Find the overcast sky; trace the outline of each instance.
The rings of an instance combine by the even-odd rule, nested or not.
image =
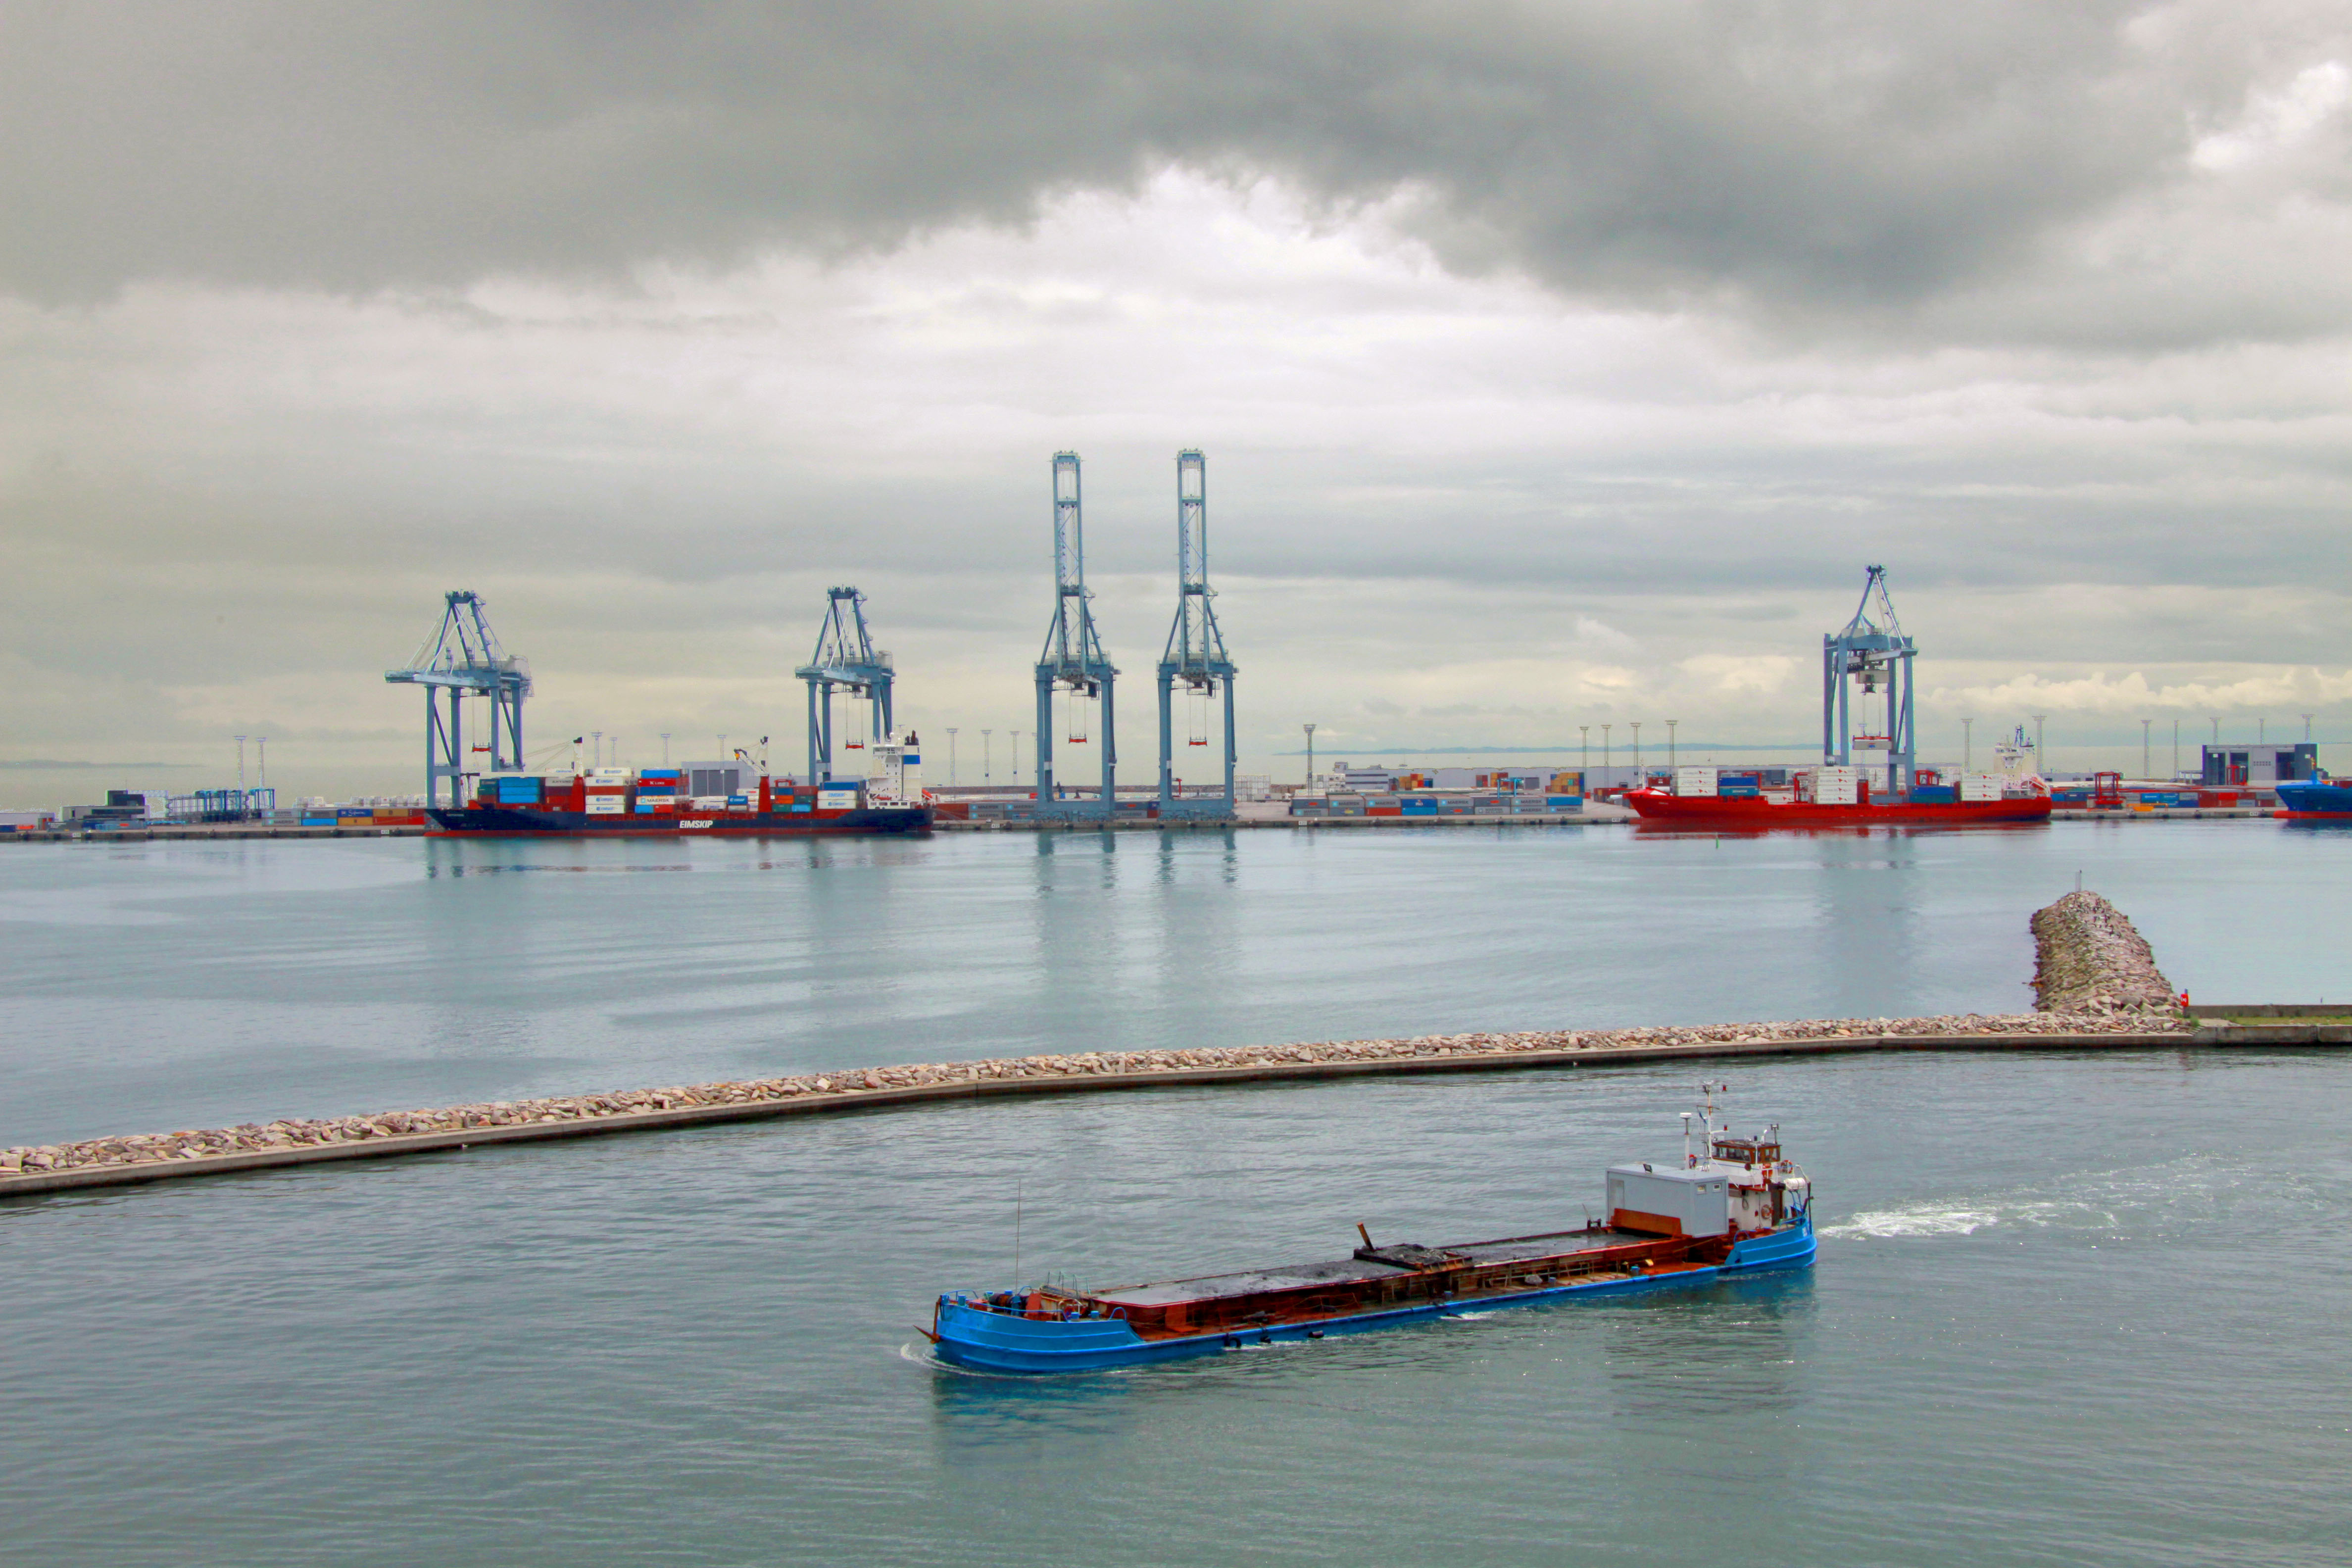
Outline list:
[[[765,733],[799,754],[799,683],[829,584],[858,584],[935,762],[951,723],[969,778],[981,729],[1030,729],[1030,672],[1051,611],[1050,455],[1082,453],[1095,607],[1123,683],[1122,776],[1151,775],[1150,675],[1173,609],[1174,453],[1207,451],[1213,576],[1240,681],[1243,752],[1266,767],[1314,720],[1325,754],[1575,743],[1580,724],[1723,744],[1801,742],[1817,728],[1819,638],[1853,613],[1865,563],[1885,562],[1919,658],[1923,751],[2048,712],[2053,749],[2203,731],[2352,734],[2345,544],[2352,425],[2352,8],[2343,4],[808,5],[0,4],[0,760],[157,760],[224,773],[233,732],[270,735],[272,773],[289,787],[417,789],[420,699],[381,679],[434,626],[444,589],[473,587],[536,674],[532,746],[602,728],[636,762]],[[0,804],[87,795],[68,777],[0,771]]]

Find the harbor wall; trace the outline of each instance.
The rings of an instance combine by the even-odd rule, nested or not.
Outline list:
[[[2179,997],[2156,963],[2151,948],[2126,916],[2099,894],[2078,890],[2035,912],[2030,923],[2038,946],[2034,985],[2039,1011],[2105,1017],[2136,1016],[2178,1018],[2182,1015]]]
[[[2352,1044],[2352,1026],[2282,1023],[2273,1026],[2199,1026],[2176,1014],[2170,1019],[2040,1015],[1813,1021],[1580,1032],[1538,1032],[1130,1053],[1099,1053],[869,1068],[835,1074],[452,1107],[444,1110],[116,1138],[0,1151],[0,1198],[343,1160],[457,1151],[488,1145],[1025,1095],[1192,1088],[1386,1075],[1640,1066],[1668,1062],[1894,1051],[2105,1050]]]

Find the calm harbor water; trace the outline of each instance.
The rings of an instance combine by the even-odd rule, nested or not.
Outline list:
[[[374,840],[9,847],[0,870],[0,1144],[919,1060],[1538,1027],[2021,1010],[2031,1006],[2029,913],[2084,879],[2137,921],[2172,979],[2206,1001],[2352,997],[2343,932],[2352,921],[2352,834],[2259,822],[2058,825],[2016,832],[1874,837],[1645,837],[1622,829],[1455,829],[1311,834],[997,836],[808,844]]]
[[[1643,1069],[1323,1084],[959,1106],[284,1172],[0,1205],[12,1310],[0,1346],[0,1554],[129,1563],[961,1563],[1654,1562],[1665,1556],[1795,1563],[2336,1563],[2352,1515],[2339,1480],[2352,1447],[2338,1328],[2352,1283],[2352,1154],[2336,1123],[2352,1066],[2326,1052],[1851,1058],[1741,1066],[1734,1120],[1778,1119],[1820,1184],[1824,1251],[1812,1277],[1633,1301],[1513,1311],[1111,1377],[979,1379],[929,1366],[913,1328],[940,1287],[996,1284],[1011,1272],[1017,1192],[1024,1276],[1054,1269],[1097,1283],[1345,1252],[1360,1219],[1383,1238],[1447,1241],[1580,1221],[1607,1161],[1673,1152],[1686,1073]],[[0,857],[0,1142],[947,1056],[1559,1025],[2016,1008],[2032,962],[2023,917],[2082,876],[2135,916],[2175,981],[2215,1000],[2352,995],[2340,945],[2349,836],[2174,823],[1932,837],[1724,842],[1553,831],[929,841],[823,847],[422,844],[20,847]]]

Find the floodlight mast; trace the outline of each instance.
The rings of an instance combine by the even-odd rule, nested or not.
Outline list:
[[[821,784],[832,779],[834,742],[833,690],[837,686],[870,703],[868,740],[887,738],[895,733],[892,704],[893,664],[891,654],[875,648],[861,608],[866,598],[853,585],[828,589],[828,608],[810,662],[794,672],[807,686],[809,783]]]
[[[426,691],[426,805],[440,805],[441,781],[449,781],[447,807],[459,810],[466,805],[467,779],[487,773],[520,773],[522,769],[522,703],[533,689],[527,659],[506,654],[491,628],[478,595],[471,591],[448,591],[445,595],[445,614],[436,633],[421,645],[407,666],[385,672],[386,682],[421,685]],[[462,699],[468,692],[489,699],[489,745],[475,749],[489,753],[487,764],[471,768],[463,738]]]
[[[1179,605],[1159,669],[1159,803],[1163,818],[1177,812],[1173,755],[1173,699],[1177,684],[1205,700],[1222,692],[1223,702],[1223,790],[1217,815],[1231,817],[1234,809],[1235,735],[1233,678],[1237,671],[1227,654],[1211,601],[1215,595],[1208,583],[1204,456],[1198,449],[1186,449],[1177,456],[1177,533],[1180,588]]]
[[[1097,812],[1108,821],[1116,816],[1115,668],[1103,652],[1091,616],[1084,574],[1080,460],[1076,453],[1056,453],[1052,461],[1056,596],[1055,609],[1035,671],[1036,707],[1036,810],[1039,815],[1081,815],[1076,810],[1059,812],[1055,800],[1053,697],[1057,689],[1070,692],[1072,701],[1098,697],[1101,706],[1101,781]]]
[[[1886,705],[1885,733],[1868,738],[1887,751],[1886,790],[1895,795],[1909,789],[1915,764],[1913,661],[1916,645],[1902,631],[1893,608],[1884,565],[1869,565],[1861,602],[1853,617],[1840,633],[1823,637],[1822,760],[1825,765],[1851,765],[1853,742],[1850,678],[1861,678],[1864,698],[1874,697],[1883,683]]]

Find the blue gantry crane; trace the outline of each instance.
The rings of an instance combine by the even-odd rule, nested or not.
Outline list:
[[[1091,616],[1084,573],[1079,458],[1073,452],[1061,452],[1052,461],[1056,595],[1055,610],[1035,670],[1037,814],[1041,816],[1099,815],[1108,821],[1116,816],[1115,668],[1104,654]],[[1054,767],[1054,696],[1058,689],[1068,693],[1068,710],[1080,716],[1084,700],[1099,699],[1101,780],[1097,802],[1063,805],[1056,803]],[[1071,744],[1086,743],[1082,728],[1074,721],[1068,739]]]
[[[1230,816],[1234,814],[1235,752],[1234,679],[1236,670],[1226,651],[1212,604],[1214,595],[1208,583],[1204,456],[1190,448],[1177,455],[1177,538],[1180,591],[1179,605],[1159,669],[1159,800],[1162,817],[1188,813]],[[1223,698],[1223,799],[1218,804],[1199,800],[1180,803],[1175,795],[1174,716],[1175,689],[1181,684],[1185,689],[1188,709],[1187,746],[1207,746],[1208,706],[1220,694]]]
[[[1903,633],[1892,605],[1884,565],[1869,565],[1862,599],[1854,616],[1842,631],[1823,637],[1823,763],[1849,766],[1854,747],[1887,752],[1885,789],[1895,794],[1910,788],[1916,758],[1914,733],[1914,640]],[[1884,733],[1853,734],[1851,681],[1860,679],[1867,723],[1869,701],[1883,687],[1886,701]]]
[[[833,778],[834,741],[833,693],[835,686],[869,703],[868,723],[863,738],[847,738],[844,749],[862,750],[870,742],[894,734],[892,705],[893,666],[889,652],[875,649],[862,610],[866,598],[854,585],[829,588],[827,612],[810,662],[794,672],[808,687],[808,781],[820,784]],[[866,770],[861,764],[854,776],[864,777]]]
[[[449,807],[464,807],[468,777],[523,770],[522,705],[532,688],[527,660],[504,651],[489,624],[478,595],[470,591],[449,591],[446,595],[445,614],[437,632],[422,644],[407,666],[386,672],[386,682],[423,686],[426,696],[426,804],[440,805],[440,781],[449,780]],[[468,692],[488,700],[489,743],[467,751],[463,737],[462,700]],[[474,765],[474,753],[487,753],[482,765]]]

